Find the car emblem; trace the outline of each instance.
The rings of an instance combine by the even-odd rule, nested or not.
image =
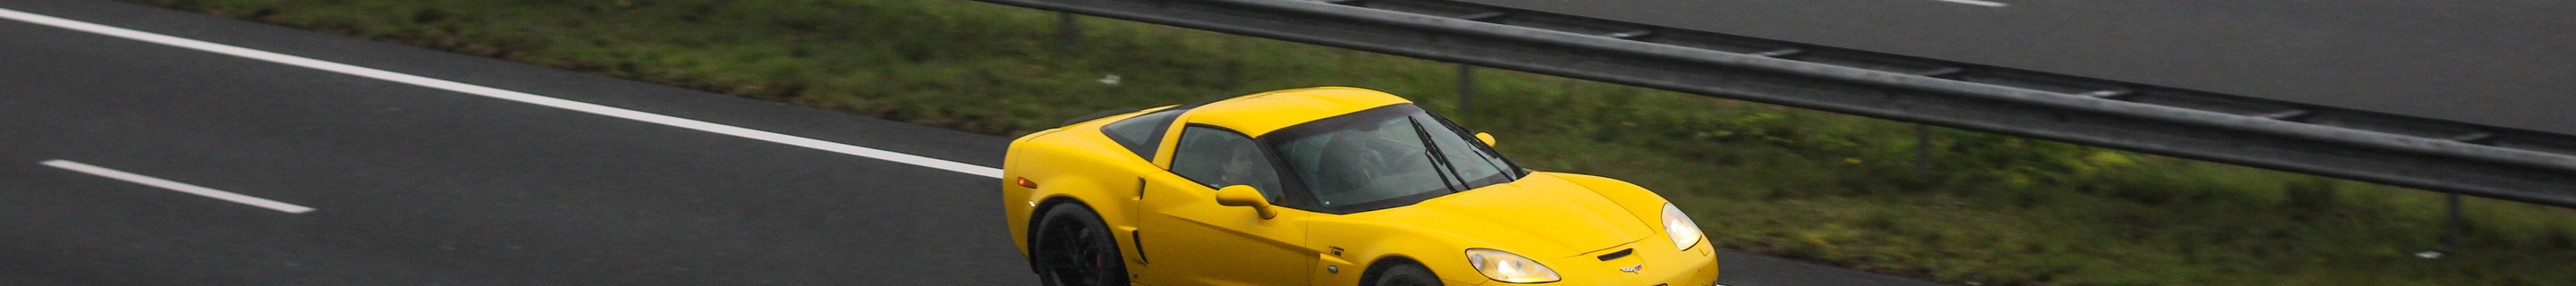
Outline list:
[[[1629,273],[1639,273],[1644,267],[1641,263],[1630,267],[1620,268],[1618,270]]]

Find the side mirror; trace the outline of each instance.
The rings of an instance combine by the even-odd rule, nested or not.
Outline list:
[[[1218,189],[1215,195],[1215,200],[1222,206],[1248,206],[1254,208],[1262,219],[1270,219],[1276,217],[1277,213],[1266,200],[1263,195],[1253,188],[1245,185],[1236,185]]]
[[[1487,133],[1480,132],[1474,135],[1477,138],[1485,144],[1489,146],[1495,146],[1495,140],[1493,136]]]

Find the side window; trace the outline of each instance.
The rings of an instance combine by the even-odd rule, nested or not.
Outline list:
[[[1276,204],[1282,199],[1280,176],[1275,166],[1253,140],[1237,133],[1220,129],[1198,126],[1191,126],[1184,129],[1177,145],[1172,164],[1172,172],[1213,189],[1236,185],[1248,185],[1260,191],[1266,199]]]
[[[1147,161],[1153,160],[1157,148],[1169,126],[1184,109],[1176,107],[1125,119],[1105,125],[1101,129],[1106,136]]]

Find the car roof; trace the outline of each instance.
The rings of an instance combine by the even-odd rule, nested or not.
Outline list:
[[[1411,102],[1395,95],[1368,89],[1345,87],[1317,87],[1274,91],[1242,96],[1208,103],[1191,109],[1185,117],[1188,123],[1214,125],[1257,137],[1276,130],[1307,122],[1374,108]]]

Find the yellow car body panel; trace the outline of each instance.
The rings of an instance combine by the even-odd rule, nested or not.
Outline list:
[[[1092,208],[1111,231],[1133,283],[1145,285],[1360,285],[1365,271],[1384,261],[1411,260],[1451,285],[1514,284],[1491,280],[1469,264],[1464,252],[1470,248],[1496,249],[1526,257],[1554,270],[1562,279],[1538,285],[1713,285],[1718,273],[1713,248],[1704,237],[1688,246],[1677,246],[1665,235],[1660,216],[1667,201],[1646,189],[1613,179],[1564,173],[1530,172],[1514,180],[1443,195],[1402,206],[1339,215],[1277,206],[1278,216],[1263,220],[1251,207],[1221,206],[1214,200],[1215,191],[1169,171],[1182,129],[1191,125],[1217,126],[1256,138],[1295,125],[1409,101],[1386,93],[1354,88],[1308,88],[1261,93],[1201,104],[1182,111],[1153,145],[1152,159],[1141,157],[1102,132],[1103,125],[1173,107],[1164,107],[1099,118],[1027,135],[1012,141],[1003,168],[1004,212],[1014,242],[1025,255],[1031,255],[1031,220],[1042,208],[1075,203]],[[1605,260],[1604,255],[1622,251],[1633,253]],[[1035,189],[1018,183],[1023,179],[1034,183]]]

